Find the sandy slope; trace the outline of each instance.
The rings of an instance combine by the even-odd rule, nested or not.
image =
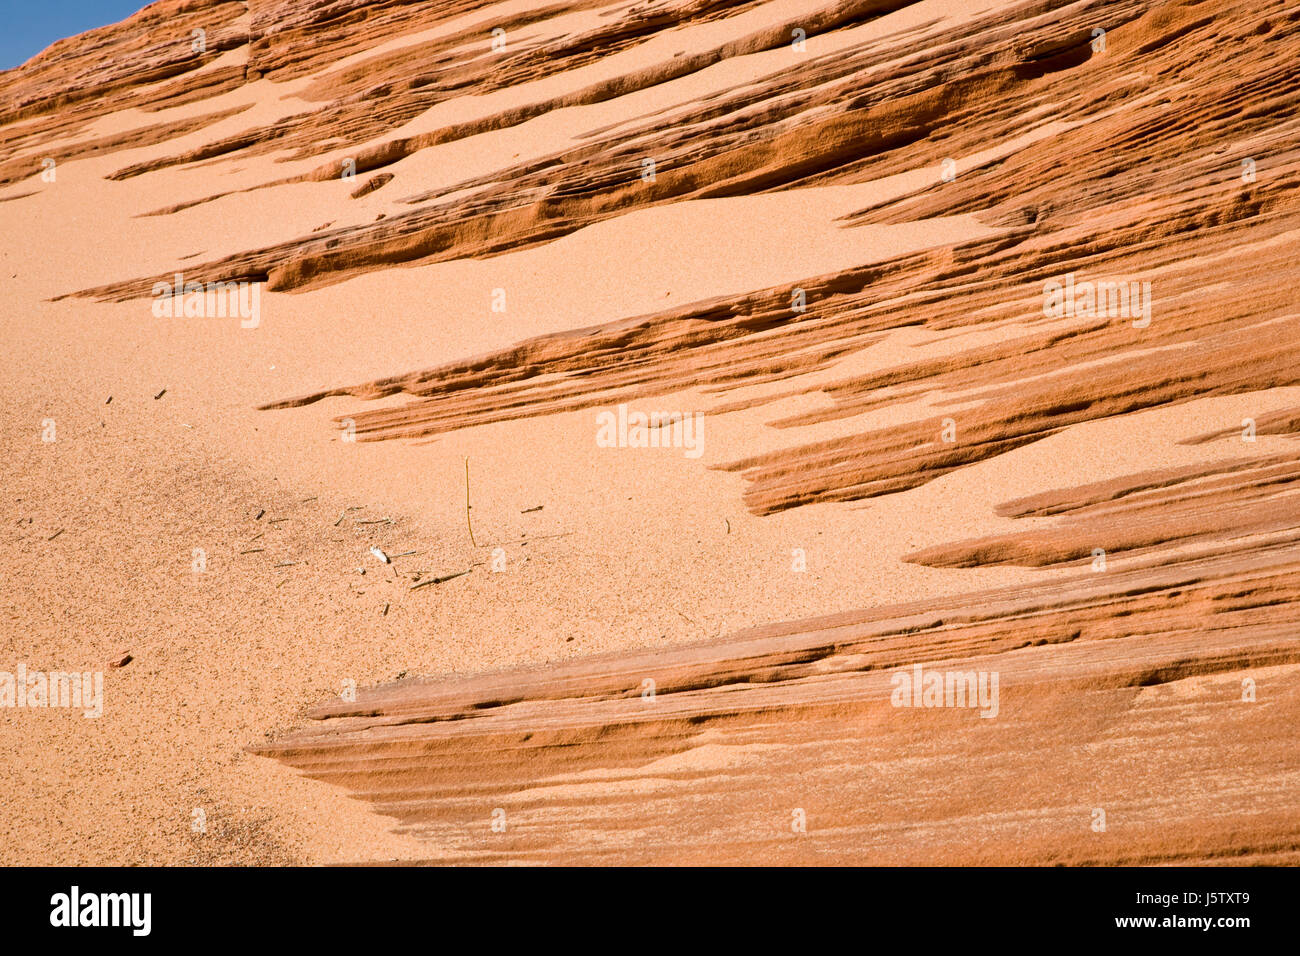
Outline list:
[[[385,3],[348,29],[313,19],[317,3],[267,2],[189,7],[109,28],[100,41],[150,51],[109,77],[119,97],[75,96],[92,43],[74,41],[0,78],[7,156],[0,199],[2,482],[0,669],[97,668],[129,648],[131,663],[106,670],[104,717],[2,708],[4,862],[656,861],[813,862],[1292,860],[1296,851],[1294,487],[1297,319],[1286,276],[1297,254],[1294,17],[1277,5],[980,5],[933,3],[565,4],[528,23],[528,4],[451,5],[445,16]],[[888,706],[890,669],[943,664],[999,670],[1005,693],[999,717]],[[1041,314],[1043,280],[1069,272],[1152,280],[1160,306],[1152,325]],[[173,272],[264,281],[258,328],[225,318],[155,319],[147,288]],[[704,413],[704,451],[597,447],[596,412],[617,405]],[[191,63],[172,47],[202,22],[221,46]],[[1257,89],[1211,82],[1236,57],[1251,57]],[[489,23],[508,23],[509,56],[489,56]],[[788,49],[788,25],[809,23],[807,52]],[[1258,183],[1239,181],[1240,155],[1257,156]],[[331,703],[349,681],[361,690],[359,708]],[[1108,28],[1104,55],[1088,45],[1092,23]],[[1112,553],[1104,575],[1088,567],[1095,546]],[[59,157],[55,183],[39,179],[44,155]],[[361,157],[355,181],[336,176],[345,157]],[[379,172],[393,176],[356,200],[350,194]],[[644,155],[659,158],[655,183],[639,178]],[[361,442],[342,442],[338,419],[355,422]],[[1108,808],[1109,832],[1089,828],[1095,807]],[[790,311],[792,288],[806,289],[808,313]],[[1244,417],[1260,423],[1256,442],[1239,441]],[[465,524],[467,457],[475,543]]]

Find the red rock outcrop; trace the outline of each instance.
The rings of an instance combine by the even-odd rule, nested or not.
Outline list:
[[[1300,10],[1277,0],[1012,0],[953,13],[919,0],[812,2],[794,19],[758,0],[561,0],[503,16],[470,0],[431,4],[384,0],[162,0],[119,24],[56,45],[0,80],[0,187],[34,176],[51,147],[61,159],[124,155],[104,177],[118,190],[205,164],[263,163],[235,188],[204,183],[147,211],[149,225],[240,192],[310,188],[356,171],[325,226],[240,240],[185,264],[189,281],[254,280],[274,292],[309,292],[380,270],[507,254],[667,204],[905,179],[909,185],[839,221],[848,234],[973,218],[977,236],[728,295],[532,338],[466,360],[315,380],[263,405],[269,416],[338,398],[360,441],[410,440],[695,388],[718,417],[803,401],[766,419],[784,441],[713,465],[743,478],[743,507],[770,522],[807,506],[885,500],[1065,433],[1212,398],[1260,407],[1245,424],[1212,422],[1177,448],[1206,457],[1000,500],[998,532],[963,530],[904,559],[953,576],[948,597],[765,626],[700,645],[617,654],[475,676],[401,681],[312,709],[306,726],[254,749],[350,791],[427,842],[430,862],[629,863],[1299,863],[1300,707],[1300,450],[1293,388],[1300,385],[1300,313],[1292,280],[1300,254]],[[791,46],[793,32],[840,40],[871,24],[884,35],[768,62],[756,79],[630,111],[621,121],[435,188],[403,186],[402,164],[438,147],[654,90]],[[914,669],[997,680],[994,699],[938,708],[898,689]],[[177,249],[104,283],[60,289],[61,299],[129,302],[172,277]],[[290,87],[301,103],[237,131],[191,138],[253,106],[212,101],[253,85],[267,103]],[[905,332],[927,337],[926,355],[847,366]],[[160,111],[186,103],[193,112],[104,134],[96,121],[125,110]],[[987,568],[1036,568],[1030,584],[990,589],[974,577]],[[357,223],[346,216],[378,189],[399,208]],[[462,117],[421,127],[439,104],[476,97]]]

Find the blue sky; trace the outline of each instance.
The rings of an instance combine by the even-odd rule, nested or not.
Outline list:
[[[7,69],[21,64],[57,40],[119,21],[147,5],[152,0],[1,0],[0,5],[0,69]]]

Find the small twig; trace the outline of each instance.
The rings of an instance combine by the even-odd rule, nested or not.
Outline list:
[[[359,525],[365,525],[385,523],[392,523],[392,518],[383,518],[379,519],[362,520],[355,522]]]
[[[343,521],[346,515],[346,511],[339,516],[339,517],[334,524],[335,528]]]
[[[465,462],[466,494],[466,513],[467,525],[472,545],[477,548],[478,547],[474,537],[470,515],[470,492],[469,461],[467,456]]]
[[[444,576],[430,579],[411,586],[410,590],[415,590],[430,585],[440,584],[471,573],[472,568],[467,570]]]
[[[260,520],[265,513],[265,509],[259,509],[259,511],[255,517],[255,520]]]
[[[157,400],[161,398],[166,393],[167,389],[164,387],[161,391],[154,396],[154,399]]]
[[[383,606],[382,616],[386,616],[388,612],[389,608],[389,603],[385,603],[384,608]]]
[[[521,511],[521,514],[526,514],[536,512],[543,510],[544,506],[540,505]]]
[[[47,541],[51,541],[61,535],[65,529],[61,528],[48,538],[47,537]]]
[[[262,552],[266,549],[262,548],[258,548],[256,549],[251,549],[239,552],[241,555],[245,554],[258,553]]]
[[[273,566],[277,568],[295,566],[300,562],[280,562]]]

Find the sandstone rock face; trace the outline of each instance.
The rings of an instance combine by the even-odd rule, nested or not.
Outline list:
[[[415,3],[398,0],[161,0],[119,24],[61,42],[0,79],[0,212],[28,201],[43,157],[104,163],[95,188],[136,202],[131,220],[151,235],[338,186],[327,216],[234,228],[191,249],[161,238],[114,274],[46,289],[52,307],[89,310],[140,306],[182,267],[187,281],[263,283],[266,295],[335,303],[372,278],[466,262],[476,267],[675,214],[705,231],[716,209],[716,244],[737,249],[731,292],[649,300],[631,277],[609,314],[429,363],[342,365],[247,398],[265,422],[288,417],[324,441],[320,410],[365,446],[458,449],[513,428],[585,428],[596,410],[691,393],[719,438],[690,480],[719,482],[751,528],[832,513],[848,540],[862,514],[908,515],[918,492],[942,506],[942,482],[1013,469],[1026,451],[1120,442],[1124,468],[1045,478],[1030,468],[917,536],[903,518],[867,559],[943,580],[940,596],[836,599],[705,638],[569,658],[562,645],[527,666],[362,687],[355,700],[314,705],[295,728],[251,748],[367,800],[439,863],[1300,863],[1300,313],[1294,286],[1300,254],[1300,10],[1279,0],[1004,0],[964,4],[930,0]],[[790,229],[792,274],[740,262],[747,236],[805,214],[862,247],[844,263],[800,256],[808,232]],[[644,579],[631,585],[655,622],[680,614]],[[765,589],[746,576],[741,591],[709,600],[746,606]],[[584,269],[615,276],[627,263],[594,255]],[[968,704],[952,703],[952,675],[972,675]],[[737,534],[735,563],[763,562]],[[421,322],[471,321],[433,309]]]

